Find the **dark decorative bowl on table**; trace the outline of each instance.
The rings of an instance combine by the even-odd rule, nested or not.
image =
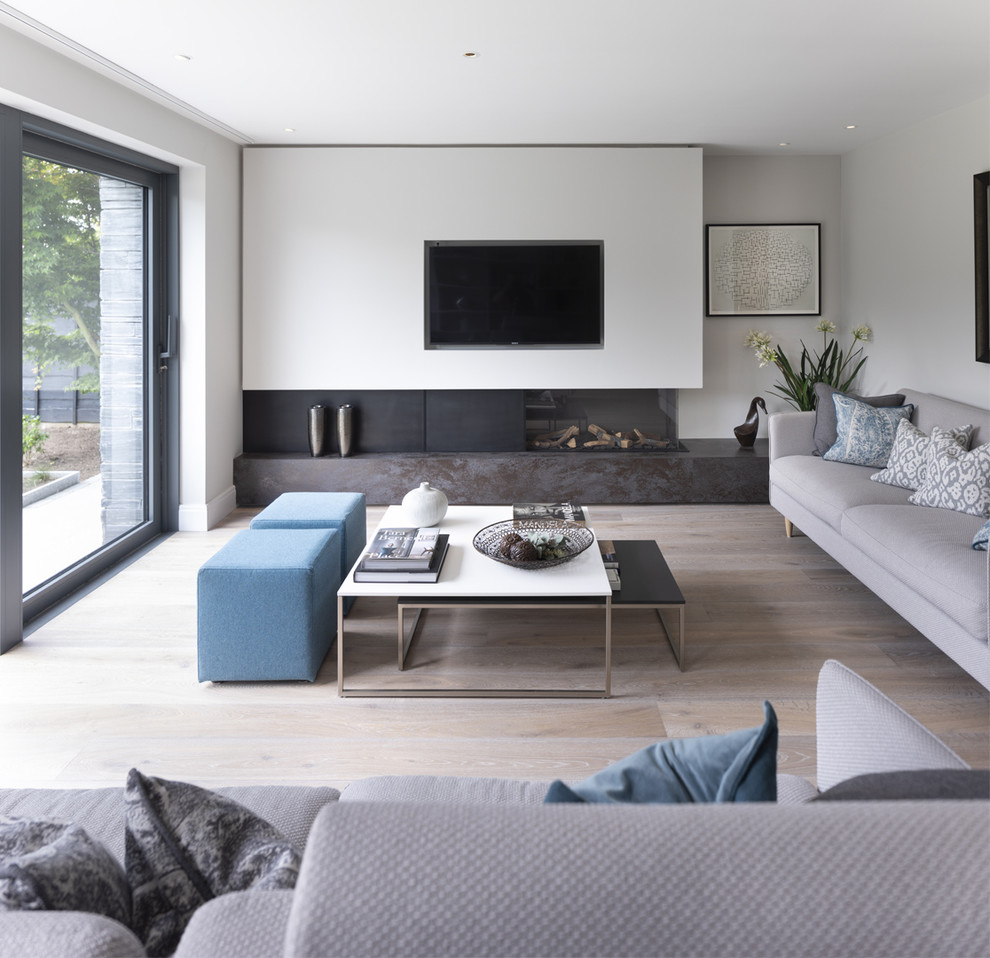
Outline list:
[[[594,542],[594,534],[584,526],[567,520],[534,518],[504,520],[485,527],[475,534],[472,544],[477,551],[498,562],[523,570],[539,570],[562,564],[583,552]]]

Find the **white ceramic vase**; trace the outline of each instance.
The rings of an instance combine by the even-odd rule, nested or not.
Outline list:
[[[401,504],[405,521],[411,526],[424,527],[437,525],[445,515],[448,507],[448,501],[446,496],[443,492],[432,487],[429,482],[420,482],[419,487],[408,492],[404,497]]]

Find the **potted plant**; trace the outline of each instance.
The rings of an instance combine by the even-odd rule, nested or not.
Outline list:
[[[863,324],[852,329],[852,341],[847,352],[841,349],[835,336],[836,326],[832,321],[821,320],[814,329],[823,335],[823,346],[821,352],[812,353],[802,340],[800,359],[796,366],[789,361],[779,344],[773,345],[770,333],[751,330],[745,340],[745,345],[754,350],[761,367],[773,364],[780,370],[784,380],[774,384],[773,390],[799,411],[812,411],[816,407],[815,383],[822,382],[844,392],[848,390],[866,361],[861,344],[871,341],[871,329]]]

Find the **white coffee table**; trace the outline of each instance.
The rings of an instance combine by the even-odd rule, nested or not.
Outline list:
[[[538,571],[524,571],[495,561],[477,552],[471,543],[475,534],[489,524],[512,518],[511,506],[450,506],[439,527],[449,538],[448,552],[437,583],[355,583],[352,568],[338,591],[338,692],[339,696],[536,697],[609,697],[611,682],[611,588],[597,547],[593,545],[568,562]],[[422,609],[445,607],[518,608],[586,608],[602,614],[604,622],[604,682],[598,689],[414,688],[349,688],[345,685],[344,664],[345,634],[344,599],[365,596],[393,597],[397,598],[397,667],[401,671]],[[400,506],[389,506],[379,526],[405,526]],[[408,635],[404,623],[406,610],[417,610]]]

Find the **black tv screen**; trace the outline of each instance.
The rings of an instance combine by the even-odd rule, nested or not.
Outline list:
[[[604,241],[557,241],[493,242],[426,241],[426,262],[426,348],[603,348],[604,341]]]

